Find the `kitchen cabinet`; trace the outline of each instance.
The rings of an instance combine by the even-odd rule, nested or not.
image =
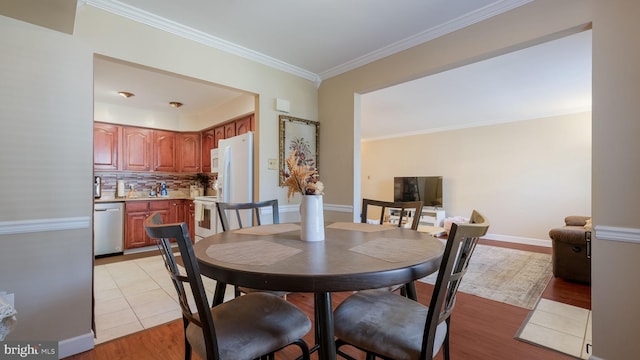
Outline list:
[[[202,171],[204,173],[211,173],[211,161],[210,157],[211,149],[217,147],[217,143],[215,141],[214,129],[210,129],[202,132],[202,153],[201,157]]]
[[[94,170],[119,170],[119,161],[118,157],[119,153],[121,126],[103,123],[94,123]]]
[[[213,129],[214,133],[214,147],[217,148],[218,148],[219,139],[220,140],[225,139],[225,126],[223,125],[216,127]]]
[[[229,138],[237,135],[236,130],[236,126],[235,121],[224,125],[224,139]]]
[[[144,228],[144,222],[149,215],[149,201],[136,201],[134,202],[126,202],[125,207],[125,233],[124,248],[125,250],[147,246],[151,245],[152,240],[148,237]]]
[[[254,114],[235,120],[221,124],[213,129],[214,137],[214,148],[218,148],[218,144],[219,140],[225,139],[251,131],[255,130]]]
[[[193,201],[189,200],[184,200],[184,205],[185,213],[187,217],[186,220],[192,242],[195,242],[195,206]]]
[[[144,228],[144,222],[146,218],[156,211],[161,213],[163,223],[170,223],[185,222],[190,223],[186,213],[191,210],[185,203],[194,203],[191,201],[187,201],[180,199],[170,199],[168,200],[151,200],[127,201],[125,205],[125,250],[149,246],[156,246],[155,240],[148,237]],[[194,219],[194,217],[189,218]]]
[[[177,151],[178,133],[170,131],[154,130],[153,133],[153,155],[154,171],[170,172],[174,172],[178,171],[177,161],[178,161]]]
[[[180,168],[180,172],[200,172],[202,168],[200,163],[204,163],[202,156],[203,152],[201,142],[201,134],[198,132],[192,132],[190,133],[183,133],[179,134],[179,140]]]
[[[200,132],[180,132],[104,123],[94,122],[94,169],[104,171],[152,171],[176,173],[180,172],[191,173],[211,173],[210,154],[211,149],[217,148],[219,140],[231,137],[255,130],[254,114],[221,124],[213,128]]]
[[[248,132],[253,130],[253,119],[254,117],[255,116],[251,115],[237,120],[235,122],[236,128],[236,132],[235,130],[236,135],[240,135]]]
[[[149,129],[125,126],[123,129],[123,170],[140,171],[150,171],[151,169],[152,159],[151,146],[153,139],[153,130]]]

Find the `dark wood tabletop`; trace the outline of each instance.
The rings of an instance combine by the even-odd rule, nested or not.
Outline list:
[[[387,226],[352,223],[334,223],[325,227],[325,241],[309,242],[300,240],[300,232],[297,224],[285,224],[267,225],[224,232],[201,240],[193,246],[198,259],[201,273],[223,284],[231,284],[258,289],[297,292],[314,292],[320,324],[320,359],[335,359],[330,293],[378,288],[407,283],[426,276],[437,270],[445,247],[441,241],[430,235],[409,229]]]

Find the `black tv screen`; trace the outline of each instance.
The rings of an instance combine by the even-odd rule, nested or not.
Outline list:
[[[394,201],[422,201],[424,206],[435,207],[443,207],[442,188],[442,176],[423,176],[421,177],[394,177]]]

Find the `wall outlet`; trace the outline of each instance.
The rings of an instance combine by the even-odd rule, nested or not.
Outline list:
[[[277,170],[278,168],[278,160],[276,159],[268,159],[268,169],[271,170]]]

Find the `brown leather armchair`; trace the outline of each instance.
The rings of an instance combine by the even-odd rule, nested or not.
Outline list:
[[[565,226],[560,228],[554,228],[549,231],[549,235],[552,241],[552,258],[553,272],[554,276],[570,281],[585,283],[590,283],[591,279],[591,232],[590,217],[586,216],[569,216],[565,218]]]

